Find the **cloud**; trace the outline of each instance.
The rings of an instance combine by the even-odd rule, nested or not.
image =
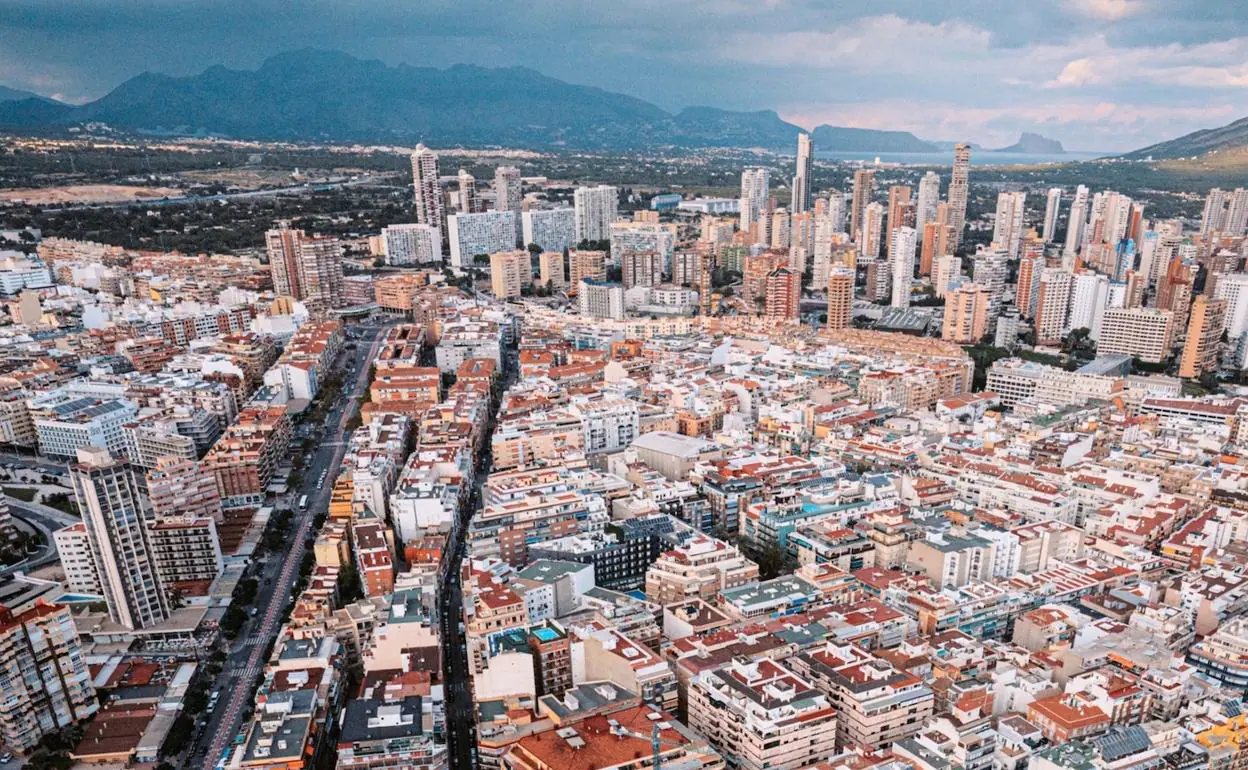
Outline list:
[[[1067,7],[1077,14],[1102,21],[1115,22],[1142,13],[1146,8],[1146,3],[1141,0],[1068,0]]]
[[[806,121],[908,129],[923,137],[951,136],[989,143],[1014,140],[1018,130],[1044,130],[1073,147],[1124,149],[1139,136],[1146,144],[1248,112],[1242,89],[1248,87],[1248,21],[1240,0],[1042,0],[1028,3],[993,0],[875,0],[868,4],[802,0],[618,0],[610,3],[559,0],[501,3],[493,0],[102,0],[0,0],[0,84],[81,100],[99,97],[125,79],[146,70],[185,76],[214,64],[253,69],[274,52],[304,46],[339,50],[393,64],[445,66],[462,62],[491,66],[525,65],[557,78],[627,93],[673,110],[696,103],[741,110],[773,108]]]

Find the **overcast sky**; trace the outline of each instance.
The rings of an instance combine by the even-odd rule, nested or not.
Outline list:
[[[0,0],[0,83],[76,102],[91,100],[144,69],[184,76],[215,64],[252,69],[273,53],[307,47],[334,49],[392,64],[528,66],[554,77],[631,94],[672,110],[697,103],[733,109],[773,108],[791,122],[909,130],[927,139],[969,140],[992,146],[1011,143],[1023,129],[1062,140],[1069,150],[1126,150],[1248,116],[1248,0],[589,0]]]

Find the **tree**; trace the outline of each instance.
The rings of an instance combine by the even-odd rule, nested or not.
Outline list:
[[[542,247],[538,244],[534,243],[530,243],[527,248],[528,252],[532,255],[536,255],[542,253]]]

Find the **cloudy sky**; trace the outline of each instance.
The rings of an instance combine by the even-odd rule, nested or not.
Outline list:
[[[1024,129],[1062,140],[1070,150],[1127,150],[1248,115],[1248,0],[665,0],[0,0],[0,83],[76,102],[91,100],[144,69],[182,76],[215,64],[252,69],[273,53],[307,47],[334,49],[392,64],[526,66],[565,80],[628,93],[672,110],[697,103],[739,110],[773,108],[791,122],[909,130],[926,139],[967,139],[991,146],[1010,143]]]

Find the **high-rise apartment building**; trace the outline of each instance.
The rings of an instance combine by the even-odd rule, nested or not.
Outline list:
[[[1044,266],[1043,256],[1028,256],[1020,260],[1018,269],[1015,304],[1022,318],[1030,320],[1034,315],[1038,298],[1040,279]]]
[[[748,168],[743,171],[741,176],[740,219],[740,230],[745,233],[753,233],[759,225],[768,206],[770,175],[769,169],[763,168]]]
[[[77,464],[71,467],[71,478],[79,508],[82,513],[111,620],[131,630],[148,628],[168,619],[171,609],[158,573],[156,556],[149,537],[148,526],[153,516],[141,486],[128,462],[113,459],[105,449],[90,447],[79,451]]]
[[[562,251],[544,251],[539,254],[539,275],[541,283],[554,291],[561,291],[567,287],[567,283],[564,265],[564,256]]]
[[[438,170],[438,155],[422,144],[418,144],[411,156],[411,161],[415,199],[416,223],[430,225],[443,231],[445,216]]]
[[[973,269],[973,281],[988,290],[990,299],[989,310],[989,331],[995,329],[995,319],[1000,315],[1009,272],[1009,256],[1004,248],[981,248],[975,254]]]
[[[303,230],[290,228],[288,222],[279,222],[279,227],[266,233],[266,247],[275,290],[279,296],[289,296],[308,304],[310,309],[319,310],[343,306],[345,302],[341,256],[341,244],[333,238],[308,237]]]
[[[1200,233],[1202,237],[1207,237],[1213,233],[1223,233],[1226,222],[1226,213],[1227,194],[1223,189],[1213,188],[1209,192],[1206,198],[1201,220]]]
[[[1002,192],[998,194],[993,243],[1006,250],[1012,260],[1017,258],[1023,233],[1023,223],[1025,203],[1025,192]]]
[[[1181,378],[1198,378],[1217,369],[1219,350],[1227,303],[1223,300],[1212,299],[1200,294],[1192,305],[1178,373]]]
[[[495,171],[493,187],[495,195],[495,211],[511,211],[514,215],[514,220],[519,228],[522,223],[523,204],[522,181],[519,169],[512,166],[498,166]],[[561,250],[564,246],[549,245],[541,244],[544,248]]]
[[[661,253],[652,250],[636,251],[629,250],[623,253],[620,259],[622,281],[625,290],[638,286],[656,286],[662,283],[663,258]]]
[[[95,714],[99,709],[92,678],[69,607],[39,600],[34,606],[19,613],[14,613],[0,605],[0,704],[0,743],[14,751],[32,749],[46,735],[70,728]]]
[[[924,232],[924,228],[928,223],[936,220],[937,207],[940,203],[940,193],[941,181],[939,175],[932,171],[928,171],[920,181],[917,195],[914,228],[920,233]]]
[[[833,267],[828,277],[827,294],[827,328],[832,330],[848,328],[852,325],[852,315],[855,278],[853,270],[843,267]]]
[[[523,247],[528,248],[535,244],[545,251],[562,251],[576,246],[579,241],[577,237],[576,212],[574,208],[527,210],[521,213]]]
[[[1107,309],[1109,297],[1109,280],[1107,276],[1089,271],[1081,271],[1074,276],[1071,290],[1067,324],[1067,329],[1088,329],[1090,338],[1095,341],[1099,338],[1104,311]]]
[[[611,224],[615,221],[618,211],[618,189],[612,186],[600,185],[593,187],[578,187],[574,193],[574,202],[577,244],[583,241],[603,241],[609,238]]]
[[[490,253],[491,292],[495,297],[502,299],[521,296],[523,289],[532,283],[531,255],[527,250],[511,251]]]
[[[574,287],[578,286],[581,280],[588,279],[602,281],[606,280],[606,252],[597,250],[571,249],[569,253],[569,284]]]
[[[800,133],[797,142],[796,172],[792,183],[792,202],[790,207],[793,213],[802,213],[810,210],[812,199],[813,156],[813,146],[810,136],[805,133]]]
[[[986,336],[988,329],[989,294],[985,288],[974,283],[966,283],[946,293],[944,321],[942,331],[942,339],[965,345],[975,345]]]
[[[766,278],[765,291],[764,314],[767,318],[794,320],[798,319],[800,315],[801,273],[786,267],[781,267],[770,272]]]
[[[459,169],[457,176],[458,184],[456,196],[457,209],[459,213],[478,213],[483,210],[477,191],[475,178],[464,169]]]
[[[466,270],[472,268],[476,256],[514,250],[515,236],[514,214],[509,211],[491,211],[472,214],[458,214],[447,217],[450,246],[450,263],[455,269]]]
[[[1237,341],[1248,329],[1248,274],[1238,273],[1224,276],[1217,283],[1214,295],[1216,299],[1224,300],[1226,304],[1224,316],[1223,329],[1232,342]]]
[[[892,273],[891,278],[892,289],[891,306],[899,308],[909,307],[911,285],[913,280],[916,249],[916,231],[910,227],[903,226],[892,230],[890,235],[889,258]]]
[[[937,258],[934,264],[931,275],[935,296],[939,298],[946,296],[953,283],[959,278],[962,268],[962,258],[950,254]]]
[[[1248,188],[1237,188],[1231,195],[1227,212],[1224,230],[1225,234],[1233,237],[1237,237],[1248,233]]]
[[[952,176],[948,192],[948,201],[950,209],[950,216],[949,225],[953,228],[954,234],[953,242],[955,248],[960,245],[964,234],[969,190],[969,173],[971,150],[969,144],[957,144],[954,149],[954,160]]]
[[[884,233],[884,226],[885,210],[883,205],[877,202],[868,203],[863,211],[860,235],[858,241],[861,260],[865,262],[879,261]]]
[[[869,169],[859,169],[854,172],[850,216],[850,230],[851,238],[856,242],[861,242],[867,206],[871,204],[874,193],[874,171]]]
[[[425,224],[398,224],[383,228],[382,234],[387,264],[394,266],[406,266],[423,265],[440,262],[442,258],[442,234],[436,226]]]
[[[782,207],[773,212],[770,218],[770,247],[774,249],[789,249],[791,245],[791,239],[792,235],[791,228],[792,221],[789,212]]]
[[[301,243],[305,236],[304,230],[290,228],[288,220],[279,222],[279,227],[266,232],[266,250],[275,291],[278,296],[288,296],[301,299],[304,293],[302,282],[299,256]]]
[[[1073,258],[1081,249],[1088,217],[1089,191],[1087,187],[1079,184],[1072,202],[1068,217],[1068,223],[1064,251],[1064,255],[1067,261],[1064,266],[1073,267]]]
[[[1055,268],[1045,268],[1041,273],[1039,284],[1034,322],[1036,343],[1040,345],[1052,345],[1060,343],[1065,331],[1074,277],[1067,271]]]
[[[1135,356],[1147,363],[1161,363],[1169,357],[1174,339],[1174,315],[1171,311],[1151,308],[1111,308],[1104,312],[1097,347],[1098,353],[1105,355],[1117,354]]]
[[[891,249],[891,233],[901,227],[914,227],[914,208],[911,188],[907,186],[890,186],[888,196],[888,216],[887,227],[890,235],[888,242]]]
[[[1062,190],[1056,187],[1048,189],[1042,232],[1043,240],[1047,243],[1053,242],[1059,215]]]

